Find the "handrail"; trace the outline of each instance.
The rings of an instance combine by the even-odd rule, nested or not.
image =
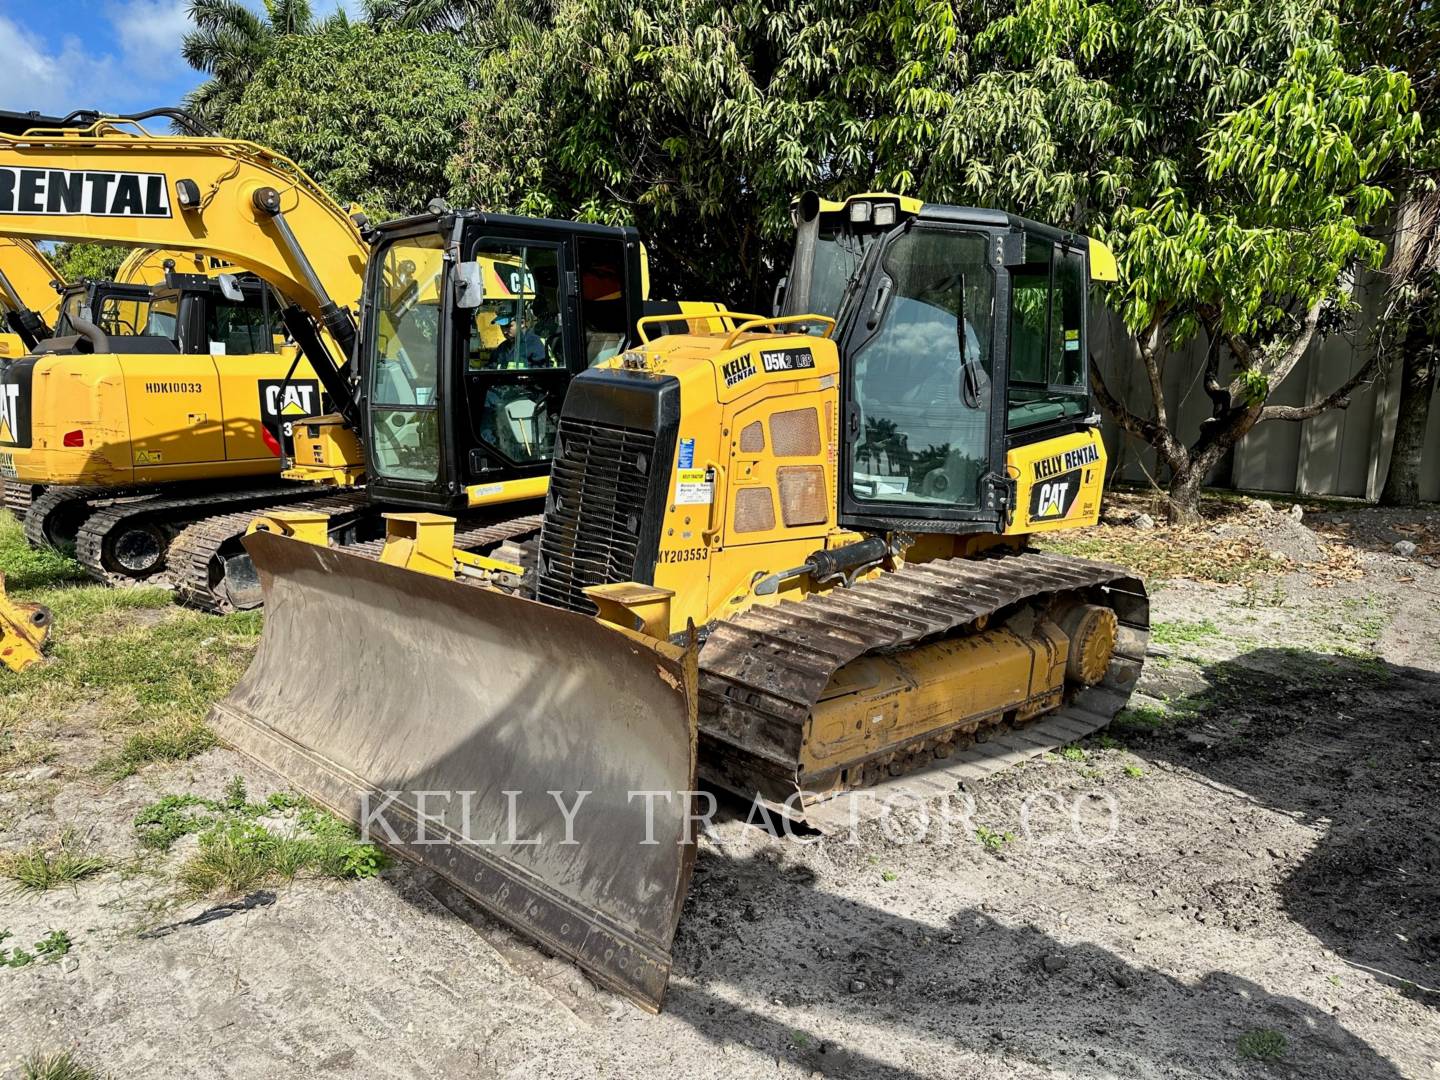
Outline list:
[[[713,311],[669,314],[660,314],[645,316],[637,321],[636,328],[643,344],[649,344],[651,339],[646,332],[647,325],[681,321],[694,322],[718,318],[745,319],[747,320],[761,318],[752,314],[733,311],[721,308]]]
[[[824,337],[828,339],[835,329],[835,319],[825,316],[810,314],[788,316],[764,318],[760,317],[751,317],[751,321],[743,323],[730,333],[721,347],[721,351],[728,350],[741,335],[759,326],[768,326],[775,327],[797,323],[826,323]]]

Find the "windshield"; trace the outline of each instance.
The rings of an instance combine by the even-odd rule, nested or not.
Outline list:
[[[837,318],[849,284],[856,274],[867,250],[881,237],[881,233],[873,231],[857,233],[846,228],[844,222],[838,222],[829,228],[822,223],[815,245],[810,300],[807,312]]]
[[[993,334],[994,276],[987,263],[985,238],[977,233],[917,228],[895,239],[884,255],[883,272],[891,285],[877,296],[881,314],[877,328],[856,350],[852,364],[853,400],[860,413],[861,430],[852,456],[850,483],[855,499],[975,507],[989,454],[989,379]],[[976,393],[966,401],[967,382]]]
[[[375,471],[382,477],[402,480],[435,481],[439,474],[439,423],[437,405],[444,256],[444,240],[437,234],[398,240],[381,251],[379,296],[373,310],[367,364],[370,387],[371,448]]]

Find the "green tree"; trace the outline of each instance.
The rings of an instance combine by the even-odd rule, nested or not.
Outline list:
[[[129,248],[91,243],[59,243],[49,258],[66,283],[77,282],[83,279],[106,281],[113,280],[120,265],[129,253]]]
[[[789,255],[789,200],[811,186],[831,194],[865,189],[885,166],[917,167],[931,151],[935,120],[966,73],[961,22],[949,0],[797,0],[784,6],[758,0],[557,0],[552,20],[524,19],[514,9],[504,45],[488,52],[476,72],[480,98],[452,168],[457,197],[493,209],[639,225],[646,232],[659,278],[692,295],[718,296],[740,305],[767,305],[771,289]]]
[[[1409,80],[1403,72],[1347,58],[1335,8],[1324,0],[1248,0],[1092,3],[1087,0],[1030,0],[992,23],[976,41],[987,70],[967,88],[960,116],[991,118],[947,132],[938,157],[975,163],[977,176],[960,178],[974,192],[976,179],[1000,202],[1020,203],[1107,239],[1120,259],[1121,280],[1109,296],[1131,332],[1150,388],[1151,415],[1134,414],[1110,393],[1091,364],[1097,395],[1123,429],[1151,444],[1168,470],[1171,520],[1193,520],[1204,480],[1240,438],[1262,421],[1306,419],[1347,404],[1351,393],[1373,375],[1373,361],[1316,401],[1298,407],[1269,404],[1269,396],[1292,372],[1316,334],[1343,323],[1355,269],[1380,265],[1386,249],[1372,233],[1377,217],[1394,203],[1389,177],[1416,149],[1422,130]],[[1166,359],[1203,330],[1209,342],[1203,383],[1213,414],[1188,445],[1176,434],[1161,390]]]
[[[227,133],[264,144],[291,157],[342,202],[358,203],[375,220],[422,210],[431,198],[447,194],[446,163],[456,148],[462,123],[476,108],[466,75],[476,61],[473,51],[454,36],[336,24],[307,35],[290,37],[251,73],[244,94],[227,114]]]
[[[348,21],[342,8],[322,23],[317,24],[308,0],[265,0],[265,16],[258,15],[241,0],[190,0],[188,12],[195,29],[184,35],[180,52],[191,67],[210,77],[184,97],[184,108],[204,124],[217,130],[224,128],[228,111],[240,100],[253,74],[274,51],[280,39],[317,32],[320,28],[344,25]]]
[[[461,197],[495,208],[638,224],[647,232],[662,273],[688,292],[762,305],[787,256],[789,198],[809,186],[831,195],[882,186],[930,200],[994,205],[1099,235],[1115,248],[1123,278],[1110,297],[1131,331],[1155,400],[1149,417],[1128,411],[1097,378],[1097,395],[1125,429],[1154,446],[1169,472],[1172,517],[1193,518],[1204,478],[1255,423],[1303,419],[1345,404],[1367,369],[1308,406],[1284,407],[1268,403],[1317,333],[1340,322],[1352,271],[1384,257],[1371,225],[1393,202],[1393,165],[1412,153],[1421,129],[1405,73],[1347,57],[1333,0],[1108,0],[982,0],[978,3],[804,0],[785,5],[705,0],[558,0],[552,23],[531,22],[477,68],[480,103],[451,169]],[[1188,445],[1174,431],[1160,389],[1168,356],[1203,331],[1212,344],[1204,380],[1214,416]]]

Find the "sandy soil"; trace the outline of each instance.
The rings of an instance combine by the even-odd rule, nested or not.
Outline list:
[[[284,885],[228,917],[153,934],[211,905],[177,901],[168,873],[185,850],[142,860],[130,819],[162,793],[217,794],[236,772],[260,795],[278,783],[222,749],[106,787],[67,767],[59,777],[9,784],[0,798],[1,847],[12,848],[71,826],[122,867],[63,891],[0,895],[0,924],[25,943],[58,926],[69,929],[76,947],[57,964],[0,971],[0,1073],[26,1053],[70,1047],[111,1077],[553,1077],[636,1076],[1440,1078],[1440,992],[1440,935],[1440,573],[1426,547],[1409,559],[1392,554],[1393,537],[1433,537],[1425,517],[1366,524],[1351,511],[1306,516],[1328,543],[1350,545],[1347,576],[1279,559],[1273,577],[1247,587],[1180,583],[1156,591],[1154,620],[1164,628],[1141,686],[1151,719],[1087,742],[1085,758],[1037,761],[974,787],[973,826],[1015,836],[989,851],[962,822],[945,840],[910,817],[809,846],[775,839],[732,817],[702,841],[665,1013],[653,1018],[504,932],[434,879],[401,866],[357,885]],[[1286,1049],[1273,1063],[1242,1057],[1236,1042],[1253,1031],[1279,1032]],[[80,716],[61,760],[82,764],[92,751]]]

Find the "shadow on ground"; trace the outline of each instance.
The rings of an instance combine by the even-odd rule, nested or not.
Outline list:
[[[1440,771],[1440,673],[1389,664],[1373,657],[1317,653],[1304,649],[1262,648],[1202,668],[1207,688],[1172,701],[1170,711],[1180,719],[1175,728],[1127,738],[1132,748],[1148,757],[1163,758],[1244,793],[1253,800],[1323,830],[1323,839],[1282,881],[1281,892],[1285,912],[1348,962],[1366,967],[1418,1002],[1440,1009],[1440,994],[1420,988],[1440,986]],[[1244,898],[1214,896],[1220,911]]]

